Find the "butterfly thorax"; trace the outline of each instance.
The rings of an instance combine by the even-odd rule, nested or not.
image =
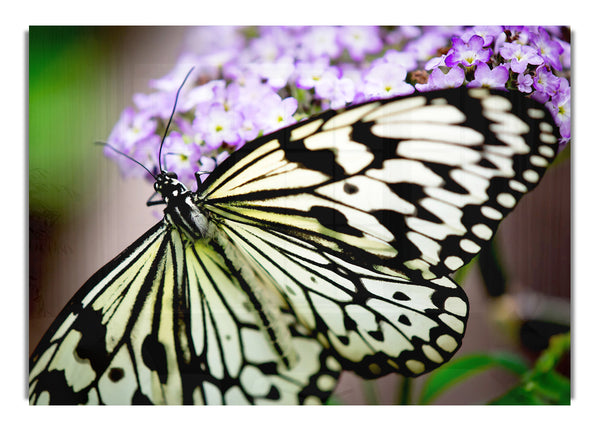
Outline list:
[[[191,240],[196,240],[206,237],[208,230],[208,220],[199,207],[194,203],[193,194],[182,182],[178,181],[176,174],[171,172],[161,172],[156,178],[154,186],[156,192],[160,193],[166,205],[164,212],[165,216],[164,221],[171,226],[178,228],[181,231]]]

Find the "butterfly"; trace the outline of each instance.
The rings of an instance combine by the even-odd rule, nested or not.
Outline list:
[[[448,361],[460,348],[470,308],[465,293],[449,276],[470,261],[492,237],[502,219],[513,209],[521,197],[536,186],[558,151],[558,131],[544,106],[516,92],[461,88],[372,101],[336,111],[332,110],[254,140],[233,153],[202,182],[197,172],[197,191],[190,191],[173,173],[161,171],[155,178],[155,189],[165,203],[164,218],[87,281],[58,316],[30,358],[30,404],[304,404],[324,402],[333,391],[341,370],[350,370],[367,379],[395,373],[413,377],[426,373]]]

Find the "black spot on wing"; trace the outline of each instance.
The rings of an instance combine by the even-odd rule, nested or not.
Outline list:
[[[51,370],[40,375],[35,388],[35,393],[39,395],[46,391],[50,395],[49,402],[50,405],[69,405],[86,404],[88,401],[88,395],[87,388],[79,392],[75,392],[67,383],[65,376],[64,371],[60,370]]]
[[[355,321],[347,315],[344,315],[344,328],[348,331],[356,331],[357,329],[357,325]]]
[[[150,369],[157,372],[161,383],[165,384],[167,379],[168,370],[167,369],[166,352],[164,347],[153,334],[146,336],[142,345],[142,358],[145,365]]]
[[[376,340],[381,342],[384,339],[383,334],[381,331],[377,330],[378,331],[368,331],[368,333],[370,336]]]
[[[384,161],[397,157],[395,153],[398,140],[393,139],[378,137],[372,133],[371,128],[374,124],[374,122],[359,122],[353,125],[353,130],[351,134],[351,138],[354,142],[358,142],[367,146],[372,154],[374,159],[368,167],[378,169],[382,167]]]
[[[75,350],[80,359],[89,360],[92,367],[98,375],[102,374],[108,365],[110,358],[105,346],[106,338],[106,327],[101,323],[102,313],[91,308],[82,309],[72,328],[81,334],[81,338]]]
[[[343,168],[337,164],[334,151],[329,149],[313,150],[307,149],[302,141],[291,141],[283,147],[285,151],[285,156],[290,162],[297,163],[309,169],[318,171],[335,179],[339,179],[344,177],[345,173]]]
[[[400,301],[405,301],[410,300],[410,297],[399,291],[396,291],[392,296],[393,299]]]
[[[485,158],[481,158],[478,163],[478,165],[487,169],[498,169],[498,166],[492,162]]]
[[[391,190],[397,195],[408,202],[416,203],[421,199],[427,196],[424,191],[422,186],[417,184],[410,183],[404,182],[399,183],[392,183],[388,184]]]
[[[400,315],[399,319],[398,317],[398,322],[403,324],[409,326],[411,325],[411,321],[409,319],[406,315]]]
[[[345,182],[343,186],[343,190],[348,194],[354,194],[358,192],[359,190],[359,188],[355,185]]]
[[[308,213],[308,216],[314,218],[322,225],[338,232],[358,237],[362,237],[363,235],[362,231],[350,226],[345,215],[339,211],[333,208],[320,206],[313,206]]]
[[[281,399],[281,394],[279,390],[273,385],[270,390],[269,393],[264,397],[267,399],[273,400],[277,400]]]
[[[151,405],[153,404],[147,396],[142,393],[141,392],[139,388],[135,391],[135,392],[132,399],[132,404],[135,405]]]
[[[396,249],[398,253],[394,259],[401,264],[407,260],[411,260],[421,255],[420,250],[410,241],[405,240],[406,233],[410,231],[409,227],[407,226],[405,217],[400,217],[397,212],[390,210],[378,210],[371,213],[393,234],[396,239],[390,243]]]
[[[123,378],[124,376],[124,371],[122,368],[118,367],[114,367],[109,370],[108,377],[112,382],[117,382]]]
[[[259,363],[255,365],[264,375],[274,375],[278,373],[277,367],[277,363],[275,362],[266,362],[264,363]]]

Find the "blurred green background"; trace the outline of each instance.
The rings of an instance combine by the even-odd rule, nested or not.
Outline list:
[[[74,199],[83,199],[84,203],[95,197],[89,191],[96,166],[89,154],[98,150],[91,145],[97,139],[105,139],[116,118],[110,118],[107,108],[119,85],[111,77],[114,59],[110,49],[124,32],[114,29],[83,27],[31,27],[29,35],[29,128],[30,202],[31,213],[64,213]]]
[[[132,105],[132,95],[137,92],[148,92],[148,79],[162,76],[171,69],[179,54],[184,28],[169,27],[29,27],[29,313],[30,351],[37,343],[43,332],[77,289],[96,271],[157,221],[157,215],[146,208],[145,202],[152,193],[152,185],[141,180],[122,181],[115,164],[104,157],[102,148],[93,142],[106,140],[124,108]]]

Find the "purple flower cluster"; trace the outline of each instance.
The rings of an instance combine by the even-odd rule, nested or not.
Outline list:
[[[190,31],[178,62],[170,73],[149,83],[152,93],[133,95],[134,108],[124,109],[107,142],[154,170],[158,169],[158,148],[173,106],[176,91],[191,67],[195,68],[181,93],[173,123],[164,144],[162,167],[177,172],[180,178],[189,185],[194,184],[194,172],[208,173],[230,153],[247,142],[329,108],[336,109],[368,100],[410,94],[414,92],[463,86],[472,87],[507,88],[520,91],[547,105],[559,126],[563,145],[570,140],[570,47],[567,30],[561,28],[484,26],[466,27],[365,27],[200,27]],[[106,155],[117,160],[125,175],[142,175],[143,171],[126,158],[107,148]]]

